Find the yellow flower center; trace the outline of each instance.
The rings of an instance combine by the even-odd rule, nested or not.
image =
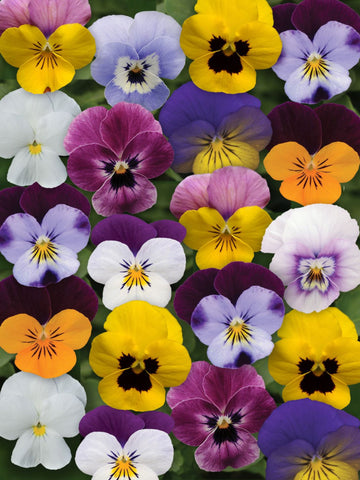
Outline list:
[[[151,286],[149,278],[144,269],[140,264],[136,264],[129,267],[126,274],[123,279],[123,283],[122,288],[126,286],[129,290],[133,287],[139,287],[143,290],[147,286]]]
[[[124,174],[127,170],[129,167],[129,166],[126,162],[119,160],[121,161],[116,162],[115,166],[114,167],[114,173],[117,174]]]
[[[226,223],[225,226],[222,228],[218,225],[213,226],[210,232],[216,239],[215,250],[219,250],[220,253],[224,250],[230,250],[232,251],[237,249],[235,238],[239,236],[241,230],[237,227],[233,227],[230,229]]]
[[[309,80],[316,78],[322,77],[326,78],[327,73],[329,72],[328,63],[322,58],[320,54],[316,53],[312,53],[308,58],[303,68],[303,76],[309,78]]]
[[[45,425],[41,425],[39,421],[37,424],[32,427],[34,435],[37,436],[41,436],[45,435],[46,431],[46,427]]]
[[[138,374],[144,371],[145,369],[145,365],[143,361],[138,360],[134,361],[134,362],[131,367],[133,372],[136,374]]]
[[[41,144],[38,144],[35,140],[33,143],[28,145],[29,151],[32,155],[35,155],[41,153],[42,149],[42,148]]]
[[[37,262],[39,264],[48,261],[53,261],[57,258],[57,254],[58,248],[50,240],[47,236],[41,235],[36,242],[34,246],[31,250],[31,261]]]
[[[231,56],[232,54],[236,52],[236,48],[234,44],[232,43],[226,43],[222,48],[223,53],[227,56]]]
[[[222,416],[219,417],[217,421],[217,427],[220,429],[227,429],[232,422],[230,418],[227,416],[222,415]]]
[[[230,342],[234,345],[235,343],[244,342],[250,343],[248,342],[252,335],[251,329],[245,322],[241,317],[235,317],[230,323],[226,331],[226,342]]]
[[[114,463],[114,467],[111,470],[110,476],[109,478],[117,480],[121,478],[125,478],[129,479],[133,477],[138,477],[136,468],[131,460],[129,456],[119,456]]]

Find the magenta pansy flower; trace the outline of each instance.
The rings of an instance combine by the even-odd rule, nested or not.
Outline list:
[[[220,471],[227,467],[240,468],[250,464],[259,458],[260,451],[253,434],[258,431],[266,419],[275,408],[275,402],[265,389],[263,379],[252,366],[245,365],[237,369],[218,368],[201,361],[193,363],[191,370],[185,382],[180,386],[171,388],[167,396],[167,402],[172,409],[172,416],[175,422],[173,433],[182,442],[189,445],[198,447],[195,453],[195,459],[200,468],[207,471]]]
[[[87,109],[74,119],[65,138],[65,147],[70,154],[68,162],[68,173],[71,180],[79,187],[88,191],[95,191],[92,201],[95,211],[99,214],[105,216],[123,212],[136,213],[146,210],[155,204],[157,197],[156,187],[148,180],[162,175],[171,165],[173,158],[173,152],[169,143],[162,134],[161,126],[153,117],[151,113],[139,105],[122,102],[116,105],[110,111],[100,106]]]

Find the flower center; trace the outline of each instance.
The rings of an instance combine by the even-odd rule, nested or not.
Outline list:
[[[38,144],[34,139],[34,141],[33,143],[28,145],[29,151],[32,155],[35,155],[41,153],[42,149],[42,148],[41,144]]]
[[[231,418],[227,417],[229,416],[222,416],[221,415],[217,421],[217,427],[220,429],[227,429],[232,422]]]
[[[310,80],[321,77],[326,78],[326,76],[329,71],[328,63],[324,60],[320,54],[314,52],[309,55],[306,62],[303,67],[302,75]]]
[[[335,260],[331,257],[318,257],[320,258],[306,259],[301,259],[298,266],[298,270],[301,275],[300,278],[300,285],[303,290],[311,291],[317,289],[322,292],[326,292],[330,283],[330,278],[335,271]]]
[[[46,432],[46,427],[45,425],[41,425],[39,421],[36,425],[32,427],[34,435],[37,436],[44,436]]]
[[[127,170],[129,167],[129,165],[125,162],[120,160],[114,165],[113,169],[115,174],[124,174]]]
[[[223,414],[210,416],[204,415],[205,419],[205,425],[207,425],[213,436],[213,440],[215,444],[219,446],[225,442],[236,443],[239,437],[235,426],[241,422],[242,416],[239,409],[238,411],[227,414],[224,412]]]
[[[240,234],[240,228],[235,226],[230,228],[226,223],[222,229],[220,225],[216,224],[215,226],[212,226],[212,230],[209,230],[209,233],[213,234],[216,241],[215,246],[215,250],[219,250],[220,253],[224,250],[229,250],[233,251],[237,249],[236,239]]]
[[[318,362],[308,358],[301,358],[297,364],[299,374],[303,376],[300,382],[300,388],[305,394],[311,395],[316,392],[319,392],[325,394],[331,392],[335,389],[335,384],[330,376],[338,372],[339,364],[336,358],[328,358]]]
[[[57,257],[57,253],[58,249],[52,241],[45,235],[41,235],[37,240],[34,246],[32,247],[30,255],[30,260],[39,264],[45,262],[55,261]]]
[[[126,479],[130,479],[133,477],[138,477],[137,470],[132,460],[137,457],[136,456],[134,451],[130,456],[126,455],[119,455],[112,453],[107,455],[113,460],[113,466],[111,470],[109,478],[118,480],[119,478]]]
[[[230,323],[225,333],[226,337],[226,342],[231,342],[233,345],[237,343],[244,342],[249,343],[252,336],[251,328],[247,325],[243,319],[239,317],[235,317]]]
[[[131,354],[124,354],[124,352],[118,360],[119,364],[119,369],[123,370],[118,377],[117,382],[118,386],[124,390],[127,391],[133,388],[139,392],[148,391],[152,388],[152,382],[151,384],[150,374],[155,374],[159,367],[159,361],[155,358],[151,358],[139,359]]]
[[[220,36],[215,37],[214,34],[209,43],[209,51],[214,53],[208,61],[208,67],[216,73],[225,71],[231,75],[239,73],[243,70],[241,59],[242,56],[246,56],[250,49],[248,41],[239,40],[235,42],[228,42]]]
[[[121,289],[126,287],[129,293],[133,287],[140,287],[141,290],[144,290],[144,287],[151,287],[149,277],[145,270],[151,265],[147,260],[141,264],[137,263],[130,265],[125,259],[121,265],[126,270],[120,273],[125,273],[122,283]]]
[[[150,92],[163,81],[158,77],[160,70],[158,56],[154,53],[142,59],[132,59],[129,57],[120,57],[117,62],[114,74],[115,72],[114,84],[122,89],[127,94],[135,92],[142,94],[145,94]]]

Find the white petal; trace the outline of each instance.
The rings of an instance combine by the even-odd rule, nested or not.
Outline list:
[[[63,438],[56,432],[49,428],[47,428],[46,433],[43,437],[37,437],[40,438],[40,463],[46,468],[51,470],[55,470],[60,469],[67,465],[71,460],[71,451]]]
[[[71,437],[76,436],[79,432],[79,423],[81,419],[85,414],[84,405],[78,398],[71,394],[67,393],[60,393],[44,400],[40,413],[40,423],[47,426],[58,433],[62,437]]]
[[[174,452],[172,444],[169,435],[162,431],[151,429],[146,429],[142,430],[139,430],[132,434],[124,446],[125,455],[135,451],[138,456],[135,461],[135,464],[139,463],[148,467],[159,475],[168,471],[172,464]]]
[[[74,117],[81,113],[80,107],[75,100],[63,92],[61,91],[56,91],[54,92],[49,92],[42,95],[47,97],[52,105],[53,111],[58,112],[66,112],[70,114]]]
[[[121,455],[123,451],[121,446],[117,439],[114,436],[104,432],[91,432],[83,439],[78,448],[75,455],[75,460],[76,464],[81,471],[89,475],[94,475],[95,472],[102,467],[107,466],[111,460],[110,456],[112,453],[116,455]]]
[[[172,239],[164,238],[152,238],[144,243],[137,254],[136,259],[141,265],[150,264],[149,267],[146,267],[146,272],[155,272],[160,275],[171,284],[180,280],[184,273],[186,265],[186,259],[185,254],[180,242]]]
[[[11,462],[14,464],[24,468],[30,468],[39,465],[40,461],[40,442],[42,437],[34,435],[32,429],[30,429],[23,433],[17,441],[11,456]]]
[[[85,406],[87,401],[86,394],[84,387],[80,383],[80,382],[72,377],[68,373],[61,376],[53,379],[57,390],[60,393],[69,393],[76,396],[83,404]]]
[[[0,138],[0,156],[4,158],[11,158],[20,150],[25,148],[34,141],[34,132],[27,120],[21,116],[7,113],[0,113],[0,129],[1,133]]]
[[[44,147],[47,147],[59,155],[69,155],[63,144],[65,136],[74,117],[70,114],[66,112],[53,112],[40,118],[34,128],[35,132],[35,138],[36,142]]]
[[[92,253],[89,259],[88,266],[88,273],[96,282],[104,284],[110,279],[121,272],[125,273],[127,271],[126,267],[120,265],[125,261],[130,265],[134,263],[135,259],[134,255],[126,244],[115,241],[104,241],[99,244]]]
[[[168,281],[156,273],[152,272],[148,274],[148,281],[150,285],[137,286],[127,287],[124,283],[125,274],[120,274],[115,276],[108,280],[105,284],[103,292],[103,303],[105,307],[111,310],[124,303],[134,300],[142,300],[156,306],[165,307],[171,299],[171,288]]]
[[[33,184],[36,180],[36,159],[40,155],[32,155],[29,150],[28,146],[27,146],[20,149],[16,154],[10,165],[7,176],[7,180],[11,183],[21,186],[25,186]]]
[[[10,394],[8,395],[2,395],[0,399],[0,436],[9,440],[14,440],[20,437],[26,430],[30,428],[38,422],[38,414],[30,398],[23,396]]]
[[[265,253],[274,253],[279,248],[283,245],[283,233],[286,225],[294,210],[289,210],[278,217],[274,220],[272,222],[266,230],[262,242],[261,251]]]

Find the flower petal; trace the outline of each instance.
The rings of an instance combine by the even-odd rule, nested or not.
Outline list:
[[[94,432],[90,432],[82,441],[77,449],[75,456],[75,461],[78,468],[83,472],[89,475],[93,475],[101,468],[107,466],[109,476],[111,473],[111,467],[109,464],[109,456],[112,452],[116,453],[120,456],[123,452],[122,447],[117,439],[112,435],[105,432],[96,431]]]
[[[0,433],[2,437],[8,440],[14,440],[20,437],[27,429],[32,429],[30,428],[38,422],[38,413],[30,398],[23,396],[18,393],[17,395],[11,394],[2,394],[0,401],[0,418],[1,420]]]
[[[99,106],[94,107],[90,107],[79,114],[73,121],[70,126],[67,134],[64,140],[64,146],[69,153],[81,146],[89,144],[97,144],[102,145],[103,141],[100,132],[100,124],[105,117],[108,111],[105,107]]]
[[[180,218],[187,210],[196,210],[202,207],[209,207],[208,187],[210,180],[210,174],[199,174],[197,175],[191,175],[187,177],[179,183],[175,190],[170,203],[170,211],[176,218]]]
[[[42,423],[58,433],[62,437],[73,437],[79,434],[79,423],[85,412],[84,405],[75,395],[68,393],[59,393],[44,400],[41,413],[41,421]]]
[[[89,259],[88,266],[88,274],[96,281],[104,284],[113,277],[119,274],[124,269],[119,262],[123,262],[124,260],[130,265],[135,262],[135,257],[127,245],[118,241],[108,240],[99,244],[92,253]]]

